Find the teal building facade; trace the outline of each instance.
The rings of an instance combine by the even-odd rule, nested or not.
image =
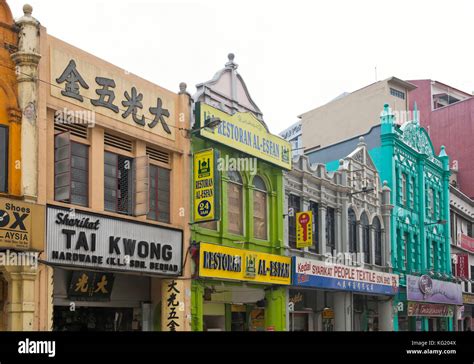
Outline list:
[[[393,305],[393,327],[395,331],[452,331],[456,305],[462,305],[462,295],[460,285],[453,276],[451,260],[450,241],[449,186],[449,158],[444,147],[436,154],[427,131],[420,126],[419,115],[415,107],[412,120],[401,125],[395,124],[395,117],[387,103],[381,114],[380,124],[373,126],[364,137],[368,144],[369,153],[379,172],[381,181],[386,181],[391,191],[391,204],[393,208],[391,216],[391,260],[393,272],[400,276],[400,288]],[[311,163],[326,163],[328,170],[335,170],[339,160],[345,153],[356,145],[360,136],[358,136],[308,154]]]

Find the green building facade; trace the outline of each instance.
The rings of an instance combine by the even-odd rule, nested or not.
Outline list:
[[[192,153],[212,148],[216,153],[215,167],[217,174],[215,181],[216,203],[219,208],[215,221],[196,223],[191,224],[192,244],[191,256],[193,276],[191,299],[192,307],[192,330],[197,331],[286,331],[286,285],[290,283],[289,258],[284,256],[283,239],[283,169],[290,169],[290,148],[287,142],[271,134],[262,118],[262,114],[251,98],[233,60],[233,56],[229,54],[229,61],[224,68],[216,74],[212,80],[197,86],[197,93],[194,97],[194,129],[192,133]],[[213,129],[204,127],[212,118],[221,122]]]

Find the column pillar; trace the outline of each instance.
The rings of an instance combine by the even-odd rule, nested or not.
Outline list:
[[[327,208],[325,204],[321,204],[319,208],[319,222],[320,230],[319,232],[320,252],[322,255],[326,254],[326,216]]]
[[[352,309],[353,311],[352,302],[352,292],[334,292],[334,317],[335,331],[352,331]]]
[[[265,312],[265,328],[270,330],[270,328],[274,331],[286,331],[287,313],[287,287],[280,287],[278,288],[270,288],[265,291],[265,298],[267,302]]]
[[[37,268],[28,266],[4,266],[2,269],[4,277],[7,283],[7,301],[6,305],[7,321],[7,331],[34,331],[35,307],[35,282],[37,275]]]
[[[378,301],[378,313],[379,331],[394,331],[393,322],[394,322],[393,307],[393,299],[386,301]]]
[[[18,102],[21,113],[22,111],[21,132],[21,160],[22,192],[26,201],[36,202],[38,195],[38,133],[37,129],[38,99],[38,65],[41,57],[39,53],[39,22],[31,16],[33,8],[29,5],[24,5],[23,9],[24,15],[15,23],[20,29],[19,33],[18,51],[11,56],[17,67],[18,93]]]

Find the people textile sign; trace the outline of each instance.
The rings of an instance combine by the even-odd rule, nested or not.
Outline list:
[[[431,279],[431,277],[427,275],[417,276],[407,275],[407,299],[410,301],[441,303],[458,305],[462,305],[463,301],[462,298],[462,289],[460,284]]]
[[[44,242],[44,228],[45,208],[46,207],[14,200],[0,199],[0,248],[13,249],[19,249],[23,250],[28,249],[42,250]]]
[[[218,192],[218,174],[216,168],[216,151],[213,149],[208,149],[194,153],[193,166],[193,186],[194,208],[194,222],[201,222],[217,220],[219,219]]]
[[[399,283],[399,279],[398,275],[382,272],[363,269],[358,267],[339,265],[328,262],[298,257],[293,257],[293,285],[318,288],[370,293],[390,295],[395,295],[398,291]]]
[[[237,113],[230,115],[213,107],[203,103],[198,102],[196,105],[196,119],[198,127],[204,127],[206,120],[212,117],[218,118],[222,121],[215,129],[207,128],[200,129],[200,135],[250,155],[269,162],[288,170],[291,170],[291,146],[289,142],[279,137],[268,132],[264,125],[252,113]]]
[[[47,237],[46,260],[51,264],[89,268],[100,270],[115,270],[131,272],[177,276],[182,274],[182,231],[145,223],[136,223],[132,221],[99,214],[93,214],[76,210],[71,210],[50,206],[47,210]]]
[[[287,285],[291,284],[291,258],[287,257],[247,250],[226,247],[213,244],[200,243],[199,268],[199,276],[204,277],[264,283]]]
[[[296,244],[298,248],[310,247],[312,245],[313,235],[312,227],[313,225],[313,217],[311,211],[304,212],[296,212],[296,235],[297,239]]]

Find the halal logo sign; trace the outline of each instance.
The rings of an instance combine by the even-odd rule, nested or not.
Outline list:
[[[433,291],[433,282],[431,278],[427,275],[423,275],[420,277],[419,284],[419,288],[422,293],[427,296],[431,295]]]

